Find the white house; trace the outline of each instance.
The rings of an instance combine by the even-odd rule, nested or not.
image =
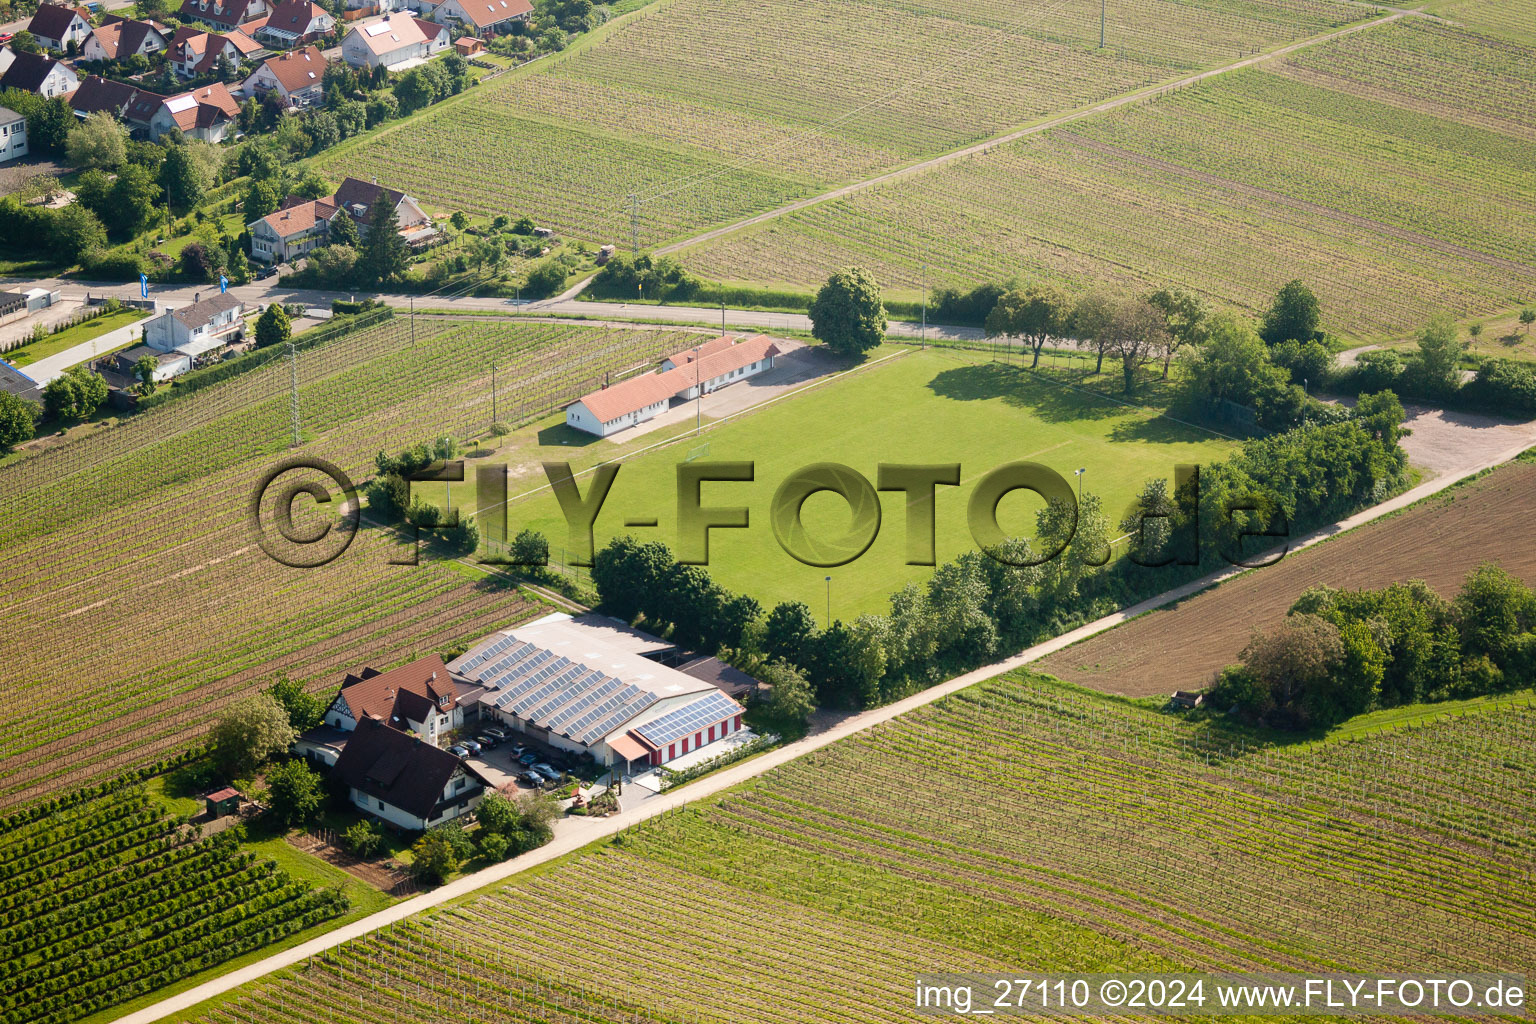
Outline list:
[[[89,11],[82,7],[45,3],[39,5],[27,28],[38,44],[46,49],[65,50],[69,43],[82,44],[91,30]]]
[[[398,230],[408,243],[416,243],[435,235],[438,230],[416,200],[402,192],[348,176],[333,196],[313,201],[288,201],[279,210],[247,225],[251,235],[251,257],[267,263],[282,262],[329,243],[330,226],[338,216],[351,217],[360,237],[368,233],[374,204],[382,201],[392,206]]]
[[[404,829],[423,830],[469,813],[479,804],[487,787],[495,784],[469,764],[410,733],[398,731],[373,720],[363,720],[347,739],[332,769],[332,776],[347,788],[352,804],[373,816]]]
[[[371,69],[381,65],[391,71],[404,70],[423,62],[428,58],[429,41],[414,17],[404,13],[393,13],[378,21],[352,27],[342,41],[342,56],[347,63],[355,67]]]
[[[190,371],[193,367],[193,362],[191,357],[181,352],[173,351],[166,352],[146,345],[141,345],[117,354],[115,358],[118,370],[123,376],[134,376],[136,365],[145,355],[155,360],[156,366],[151,376],[154,382],[159,383]]]
[[[459,698],[471,689],[455,680],[441,659],[435,654],[384,673],[367,667],[358,675],[349,674],[322,717],[324,725],[342,732],[353,732],[361,722],[376,721],[397,730],[409,733],[434,746],[442,746],[446,734],[464,727],[466,708]]]
[[[74,70],[62,61],[43,54],[15,52],[9,65],[0,76],[0,90],[15,88],[34,93],[46,98],[68,95],[78,88],[80,81]]]
[[[245,95],[263,98],[269,94],[276,94],[288,106],[299,108],[310,106],[321,101],[324,95],[323,75],[327,64],[320,51],[312,45],[270,58],[262,63],[254,73],[243,83],[241,90]]]
[[[225,32],[257,20],[268,14],[272,7],[264,0],[184,0],[179,12],[182,19],[188,22],[203,22]]]
[[[189,78],[216,71],[220,58],[227,58],[231,66],[238,69],[242,61],[258,54],[262,48],[250,35],[236,28],[225,32],[207,32],[183,26],[171,37],[169,58],[177,74]]]
[[[553,748],[591,756],[599,763],[628,767],[660,765],[725,739],[743,729],[743,708],[710,681],[685,674],[647,656],[675,650],[672,645],[594,616],[577,619],[559,614],[489,636],[449,664],[449,672],[482,690],[476,696],[482,719],[492,719]]]
[[[8,108],[0,107],[0,164],[29,154],[25,117]]]
[[[93,29],[86,39],[81,51],[82,59],[89,61],[115,61],[138,55],[147,56],[168,49],[169,42],[166,27],[153,22],[115,19]]]
[[[275,6],[256,35],[278,46],[289,47],[325,36],[335,29],[336,19],[323,8],[309,0],[284,0]]]
[[[442,0],[436,6],[432,16],[440,23],[457,25],[469,34],[481,37],[486,37],[511,31],[514,22],[526,22],[534,9],[528,0]]]
[[[673,400],[688,400],[707,393],[771,369],[781,351],[773,339],[760,335],[740,341],[727,334],[703,344],[697,349],[684,350],[663,360],[661,372],[640,375],[586,395],[566,408],[566,424],[584,432],[604,437],[647,421],[667,409]]]
[[[230,294],[220,293],[206,299],[200,298],[186,306],[168,310],[144,322],[143,339],[147,346],[161,352],[178,352],[197,362],[202,357],[240,339],[243,335],[244,323],[242,319],[243,303]]]

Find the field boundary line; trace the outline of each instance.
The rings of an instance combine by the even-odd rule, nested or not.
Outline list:
[[[561,819],[556,837],[544,847],[469,875],[289,949],[206,982],[115,1020],[123,1024],[150,1024],[385,927],[560,858],[652,818],[716,794],[806,754],[934,702],[977,683],[1024,666],[1156,608],[1163,607],[1251,569],[1231,566],[1161,593],[979,669],[968,672],[896,702],[852,715],[826,729],[705,777],[676,792],[654,796],[639,807],[602,819]],[[1531,446],[1525,442],[1484,462],[1435,479],[1349,517],[1306,534],[1289,549],[1298,550],[1386,516],[1470,477],[1509,461]]]
[[[781,206],[739,221],[654,249],[656,256],[673,254],[810,207],[849,196],[876,186],[926,172],[955,161],[984,153],[995,147],[1004,145],[1134,103],[1150,100],[1220,75],[1271,61],[1301,50],[1396,21],[1408,15],[1408,11],[1394,9],[1394,12],[1368,21],[1360,22],[1167,82],[1159,83],[1086,107],[1076,109],[986,140]]]

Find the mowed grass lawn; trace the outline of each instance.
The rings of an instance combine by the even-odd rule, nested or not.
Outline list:
[[[18,367],[22,367],[143,319],[149,315],[146,311],[132,308],[123,308],[71,327],[36,342],[32,342],[4,354],[4,358]]]
[[[816,462],[846,463],[874,483],[881,463],[960,463],[961,485],[937,490],[936,547],[940,563],[974,547],[965,513],[975,483],[993,468],[1018,460],[1040,461],[1072,482],[1074,469],[1086,468],[1086,490],[1099,494],[1117,524],[1135,494],[1151,477],[1171,478],[1176,464],[1221,461],[1234,444],[1200,429],[1096,395],[1041,381],[1018,367],[990,363],[982,353],[907,350],[873,367],[839,378],[705,431],[699,443],[689,438],[623,462],[594,529],[597,546],[622,533],[677,546],[676,467],[707,441],[696,461],[752,460],[756,465],[753,483],[705,483],[702,498],[706,506],[743,506],[749,509],[749,528],[711,530],[709,572],[726,587],[751,594],[767,607],[782,600],[803,600],[822,616],[827,605],[827,575],[831,575],[831,614],[842,619],[886,609],[888,596],[909,581],[923,581],[931,569],[904,565],[907,532],[904,494],[884,491],[880,532],[871,547],[853,563],[829,569],[803,565],[780,549],[768,513],[775,489],[795,471]],[[554,558],[560,558],[569,532],[547,487],[527,495],[542,479],[535,460],[571,461],[576,471],[655,443],[665,434],[642,435],[622,447],[601,441],[578,448],[559,444],[571,436],[565,427],[547,420],[539,434],[546,444],[518,454],[536,470],[513,478],[509,535],[528,525],[550,537]],[[847,504],[835,494],[820,493],[806,501],[803,518],[813,537],[842,535],[852,522]],[[999,521],[1010,533],[1032,535],[1040,498],[1017,491],[1000,504]],[[417,493],[437,501],[442,485],[424,484]],[[455,504],[469,503],[471,483],[456,489]],[[626,520],[653,517],[656,527],[626,527]],[[585,493],[591,473],[578,477]],[[882,349],[874,358],[903,351]]]

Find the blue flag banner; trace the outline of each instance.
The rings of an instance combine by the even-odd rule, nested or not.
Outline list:
[[[141,297],[148,298],[148,279],[146,274],[141,273],[140,277],[141,291]]]
[[[227,292],[228,280],[226,275],[220,274],[220,289],[221,293]]]

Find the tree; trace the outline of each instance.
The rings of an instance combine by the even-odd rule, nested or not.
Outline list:
[[[296,732],[302,733],[319,725],[322,721],[326,706],[320,699],[306,691],[303,684],[284,675],[279,677],[267,691],[285,711],[292,726]]]
[[[110,192],[110,216],[105,219],[109,227],[123,237],[129,237],[142,231],[157,215],[157,205],[161,191],[151,171],[144,166],[130,165],[120,169]]]
[[[1502,666],[1517,637],[1536,626],[1536,595],[1519,579],[1492,563],[1484,563],[1468,575],[1452,605],[1453,614],[1460,630],[1462,651],[1467,657],[1486,656]]]
[[[1536,323],[1536,307],[1527,307],[1520,311],[1518,319],[1524,330],[1528,334],[1531,323]]]
[[[289,828],[317,818],[325,802],[325,793],[320,775],[310,769],[305,760],[295,758],[268,769],[265,778],[269,791],[272,815]]]
[[[779,720],[804,725],[815,709],[815,700],[812,688],[802,672],[788,662],[781,660],[768,662],[758,673],[759,679],[770,687],[768,706],[772,715]]]
[[[136,389],[140,395],[152,394],[156,386],[154,375],[158,368],[158,363],[154,355],[146,354],[133,363],[132,371],[133,375],[139,382]]]
[[[714,626],[714,639],[719,646],[735,649],[739,649],[748,633],[761,616],[761,607],[755,599],[745,594],[736,594],[725,599],[720,605]]]
[[[253,221],[264,217],[277,210],[278,200],[277,193],[272,184],[264,180],[253,180],[246,190],[242,204],[242,212],[247,221]]]
[[[105,248],[107,241],[106,229],[97,214],[78,202],[57,210],[51,221],[51,236],[54,247],[71,263],[79,262],[92,249]]]
[[[112,169],[121,166],[127,159],[126,147],[127,133],[123,125],[107,111],[94,111],[69,132],[66,144],[67,159],[72,165],[82,168]]]
[[[226,774],[233,776],[251,772],[269,757],[288,748],[297,738],[285,710],[269,693],[259,693],[235,703],[220,718],[212,731],[212,744],[215,760]]]
[[[536,568],[546,566],[549,558],[549,542],[543,534],[530,528],[525,528],[518,533],[509,546],[510,559],[519,566]]]
[[[382,284],[393,280],[405,272],[408,250],[406,240],[399,234],[397,216],[393,206],[382,194],[370,205],[367,235],[363,241],[359,261],[360,266],[372,282]]]
[[[1204,305],[1198,297],[1179,289],[1160,289],[1150,294],[1146,300],[1163,314],[1166,337],[1163,353],[1163,378],[1168,379],[1172,358],[1179,348],[1197,348],[1204,342],[1206,335],[1206,311]]]
[[[1056,288],[1045,285],[1032,285],[1028,289],[1007,291],[1000,296],[985,321],[985,329],[988,336],[1019,337],[1032,348],[1032,367],[1038,365],[1040,353],[1047,340],[1063,332],[1070,317],[1072,305],[1069,299]]]
[[[35,53],[41,52],[41,47],[36,38],[29,30],[23,29],[14,34],[9,43],[10,48],[18,52]]]
[[[256,347],[262,348],[285,343],[290,339],[292,331],[291,322],[282,304],[274,302],[270,304],[258,319],[255,331]]]
[[[627,536],[614,539],[595,554],[590,574],[599,597],[599,603],[607,612],[627,622],[652,609],[663,581],[674,562],[670,550],[659,542],[640,543]]]
[[[1095,290],[1081,297],[1074,306],[1070,321],[1070,328],[1076,339],[1094,344],[1097,355],[1095,374],[1102,372],[1103,361],[1111,338],[1115,304],[1109,297]]]
[[[360,820],[348,828],[341,836],[342,847],[361,860],[371,859],[382,845],[383,835],[371,821]]]
[[[781,602],[769,612],[765,624],[763,646],[765,655],[771,660],[779,660],[802,666],[807,664],[808,647],[816,631],[815,619],[809,607],[800,602]]]
[[[1456,324],[1449,314],[1442,313],[1432,317],[1418,338],[1421,371],[1425,388],[1431,395],[1443,395],[1455,391],[1460,385],[1459,361],[1464,348],[1459,338]]]
[[[1316,615],[1301,613],[1288,615],[1276,629],[1267,634],[1256,634],[1242,652],[1242,662],[1268,693],[1283,724],[1302,725],[1309,721],[1308,705],[1317,705],[1316,691],[1329,685],[1332,675],[1343,659],[1344,649],[1339,628],[1331,622]]]
[[[334,216],[328,225],[328,244],[332,246],[349,246],[355,249],[361,245],[361,239],[355,222],[349,212],[343,211]]]
[[[174,209],[184,211],[192,208],[200,201],[208,187],[210,180],[205,169],[189,145],[170,146],[159,168],[158,179],[167,201]]]
[[[413,877],[420,881],[440,883],[458,869],[460,859],[447,839],[435,830],[424,833],[411,848],[412,858],[411,870]]]
[[[550,259],[541,263],[529,272],[524,287],[526,292],[532,297],[540,298],[558,294],[563,288],[568,277],[566,266],[559,259]]]
[[[33,438],[37,409],[35,405],[7,392],[0,392],[0,453],[8,453],[17,445]]]
[[[1304,343],[1318,338],[1320,321],[1320,305],[1316,295],[1299,280],[1292,280],[1282,287],[1263,319],[1260,335],[1267,345],[1276,345],[1288,340],[1294,340]]]
[[[1219,313],[1210,320],[1206,340],[1195,356],[1184,363],[1187,386],[1194,399],[1249,404],[1255,392],[1264,386],[1279,386],[1286,374],[1271,363],[1264,343],[1248,321],[1229,313]]]
[[[814,335],[836,353],[851,357],[858,356],[882,344],[887,326],[887,321],[879,289],[869,272],[857,266],[835,272],[819,291],[809,309]]]
[[[84,419],[90,416],[107,398],[108,389],[104,378],[82,366],[75,366],[48,383],[43,390],[44,408],[50,418],[57,420]]]
[[[450,218],[450,224],[456,230],[462,231],[468,226],[469,220],[467,216],[461,209],[453,213]]]
[[[1164,314],[1146,299],[1133,298],[1121,301],[1116,306],[1111,324],[1110,350],[1121,360],[1125,395],[1134,392],[1136,373],[1166,345],[1168,336]]]

